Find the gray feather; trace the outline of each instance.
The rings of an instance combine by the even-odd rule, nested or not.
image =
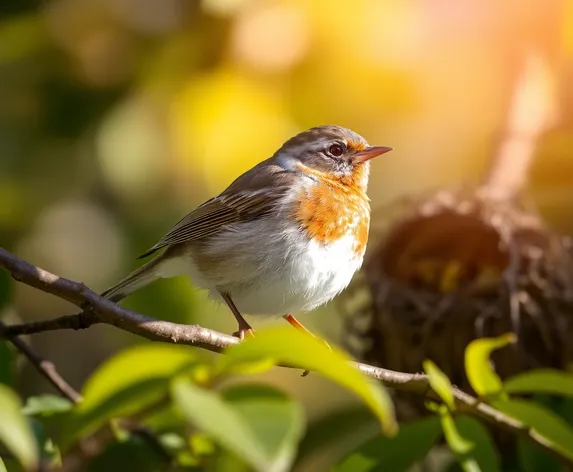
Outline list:
[[[159,271],[158,272],[159,266],[162,260],[161,256],[150,261],[134,271],[122,280],[112,287],[103,292],[101,296],[114,302],[118,302],[137,290],[160,278]]]

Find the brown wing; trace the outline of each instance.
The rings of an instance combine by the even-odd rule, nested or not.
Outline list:
[[[265,162],[244,174],[232,183],[223,193],[205,202],[178,222],[162,239],[139,258],[145,257],[164,247],[182,243],[193,240],[199,240],[215,234],[225,227],[232,224],[251,220],[273,211],[276,207],[277,202],[284,196],[292,184],[295,174],[275,165],[270,165]]]

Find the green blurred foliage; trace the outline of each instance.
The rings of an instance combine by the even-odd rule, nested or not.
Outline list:
[[[436,417],[430,418],[402,425],[400,431],[396,437],[392,438],[377,437],[369,441],[343,459],[337,467],[335,472],[380,472],[388,470],[399,472],[408,470],[415,464],[423,459],[434,444],[439,438],[441,431],[440,423]]]

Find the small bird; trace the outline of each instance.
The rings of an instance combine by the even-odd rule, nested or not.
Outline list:
[[[250,169],[239,177],[222,193],[202,204],[182,219],[156,244],[139,258],[146,257],[161,250],[160,254],[101,295],[115,303],[157,279],[186,275],[199,287],[207,290],[211,298],[226,303],[238,323],[238,331],[233,334],[242,339],[254,331],[242,315],[281,315],[292,325],[311,334],[291,313],[310,311],[331,300],[347,286],[362,263],[369,233],[370,207],[366,192],[369,176],[370,159],[393,150],[389,147],[369,146],[365,139],[351,130],[337,126],[320,126],[305,131],[289,139],[273,156]]]

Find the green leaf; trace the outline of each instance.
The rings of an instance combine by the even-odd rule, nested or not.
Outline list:
[[[525,393],[542,393],[569,396],[573,396],[573,375],[565,372],[553,369],[539,369],[518,374],[506,380],[503,385],[504,391],[508,393],[520,394]]]
[[[189,439],[189,444],[190,448],[194,455],[199,456],[208,456],[213,455],[216,451],[215,445],[211,439],[204,434],[196,433],[191,435]]]
[[[540,471],[547,472],[563,472],[563,467],[556,457],[551,455],[546,451],[540,448],[537,444],[526,438],[522,437],[517,437],[517,453],[519,469],[518,470],[525,472],[536,472]]]
[[[188,421],[210,435],[220,444],[244,460],[259,472],[283,472],[289,470],[298,438],[303,430],[303,414],[297,405],[282,396],[256,393],[254,399],[247,396],[240,395],[227,401],[215,393],[199,388],[186,379],[180,378],[173,382],[172,393],[175,401]]]
[[[28,398],[25,405],[22,410],[23,413],[27,415],[36,415],[46,417],[56,414],[68,411],[74,406],[68,399],[54,395],[47,394],[45,395],[41,395]]]
[[[510,333],[496,338],[482,338],[472,341],[467,347],[465,353],[465,370],[470,384],[474,390],[478,395],[483,396],[499,393],[502,389],[502,381],[492,367],[490,360],[490,356],[493,351],[506,346],[511,343],[515,342],[515,335]]]
[[[168,466],[164,457],[158,455],[153,447],[141,437],[134,435],[129,435],[126,440],[121,442],[113,441],[99,454],[84,467],[85,472],[119,471],[156,472],[169,470]]]
[[[460,465],[463,471],[466,472],[481,472],[482,470],[476,460],[472,457],[464,457],[460,459]],[[490,471],[485,471],[488,472]]]
[[[430,360],[425,360],[423,363],[423,367],[428,377],[430,385],[435,392],[439,395],[442,400],[451,411],[455,410],[455,406],[451,383],[448,377],[438,367],[435,363]]]
[[[26,418],[21,412],[21,402],[15,393],[10,388],[0,384],[0,440],[27,470],[35,469],[38,461],[38,446],[36,445],[32,429]]]
[[[224,393],[224,397],[244,419],[248,423],[260,442],[265,448],[265,452],[273,462],[281,464],[289,464],[288,469],[295,458],[298,445],[304,432],[305,426],[305,416],[300,405],[280,391],[262,384],[249,384],[229,388]]]
[[[476,470],[482,470],[486,472],[501,472],[501,467],[499,454],[491,437],[485,426],[476,419],[469,416],[464,415],[455,418],[455,423],[458,431],[461,436],[474,445],[469,454],[478,467]],[[474,467],[471,463],[468,467]]]
[[[44,417],[41,420],[34,416],[29,416],[28,420],[34,435],[35,443],[39,445],[41,452],[40,461],[49,469],[60,470],[62,463],[62,459],[59,447],[55,443],[52,438],[48,436],[48,430],[52,433],[58,429],[53,419],[57,416],[53,415],[52,416]]]
[[[510,400],[493,400],[491,403],[493,407],[514,418],[520,421],[534,430],[546,439],[546,442],[551,444],[553,449],[558,451],[570,460],[573,460],[573,430],[569,424],[560,417],[548,409],[543,407],[535,402],[519,399],[512,399]]]
[[[558,404],[554,406],[554,411],[568,423],[573,425],[573,397],[564,397],[556,398],[554,396],[549,398],[552,400],[557,401]],[[532,398],[536,401],[540,401],[539,395],[537,395]],[[551,405],[546,405],[550,408],[551,408]]]
[[[380,421],[384,432],[388,434],[395,434],[397,428],[392,401],[381,384],[367,377],[350,364],[350,359],[340,350],[335,347],[330,351],[323,341],[288,327],[278,327],[257,332],[255,337],[226,349],[227,356],[223,356],[221,361],[224,368],[232,368],[233,364],[260,359],[272,359],[276,364],[281,363],[318,373],[352,391],[368,405]]]
[[[379,431],[377,420],[366,406],[359,405],[332,412],[330,412],[310,425],[305,436],[300,444],[298,452],[297,463],[301,463],[309,457],[326,447],[335,447],[337,454],[340,458],[341,448],[343,454],[362,443],[366,434],[371,437]]]
[[[388,471],[397,472],[409,470],[415,464],[423,459],[441,434],[441,426],[438,418],[434,416],[417,421],[403,424],[396,436],[392,437],[379,436],[368,441],[343,459],[335,468],[334,472],[384,472]]]
[[[238,456],[232,452],[228,450],[221,450],[214,456],[214,460],[211,468],[208,472],[252,472],[253,468],[247,463]]]
[[[223,373],[227,375],[249,375],[260,374],[268,371],[277,364],[270,358],[258,358],[260,359],[248,360],[243,362],[219,363],[219,373]]]
[[[89,434],[114,417],[119,417],[132,414],[159,400],[168,393],[170,380],[179,373],[189,369],[195,365],[195,356],[190,348],[160,344],[145,344],[126,349],[103,364],[90,378],[83,389],[83,401],[72,410],[63,444],[65,448],[79,435]]]
[[[0,458],[0,472],[7,472],[7,469],[1,456]]]
[[[441,423],[445,438],[448,445],[453,452],[459,455],[466,455],[473,449],[474,445],[473,443],[467,440],[459,433],[454,420],[450,413],[443,405],[440,409],[440,415]]]
[[[556,455],[543,448],[538,444],[525,437],[519,436],[517,439],[517,452],[516,457],[518,468],[524,472],[536,472],[540,470],[544,472],[561,472],[563,468],[562,462],[558,460]],[[527,399],[538,405],[546,408],[550,410],[556,415],[569,424],[573,424],[573,412],[571,408],[573,405],[573,397],[558,397],[553,395],[549,395],[540,394]]]

